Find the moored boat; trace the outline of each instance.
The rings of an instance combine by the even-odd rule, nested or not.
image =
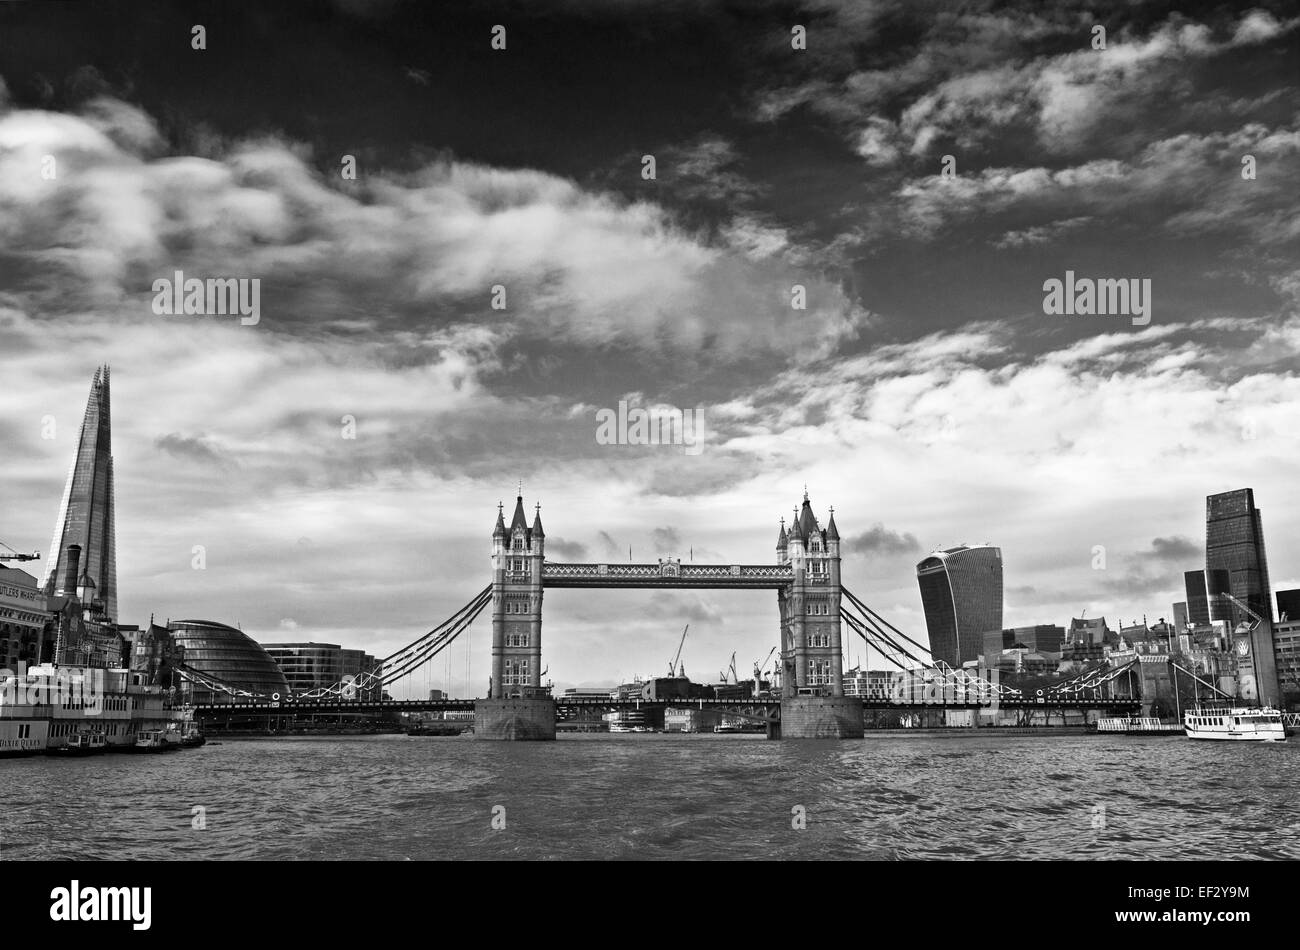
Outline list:
[[[51,753],[70,756],[82,756],[96,754],[107,751],[108,745],[106,736],[102,732],[86,731],[81,731],[68,736],[65,744],[49,749]]]
[[[1184,713],[1184,724],[1187,737],[1191,739],[1229,741],[1286,741],[1286,733],[1281,711],[1270,707],[1197,707]]]
[[[134,746],[134,752],[161,752],[178,750],[183,746],[179,734],[174,731],[165,729],[148,729],[138,733]]]

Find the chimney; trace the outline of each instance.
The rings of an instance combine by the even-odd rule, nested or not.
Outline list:
[[[81,550],[80,545],[72,544],[66,549],[67,561],[61,593],[67,596],[76,596],[79,562]]]

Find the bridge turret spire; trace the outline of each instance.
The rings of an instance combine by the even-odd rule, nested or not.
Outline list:
[[[801,513],[799,513],[799,521],[798,526],[801,537],[806,541],[811,538],[814,532],[818,531],[817,521],[812,511],[811,504],[806,491],[805,492]]]
[[[516,503],[509,531],[513,534],[517,529],[522,529],[526,532],[528,527],[521,494],[516,498]]]
[[[532,534],[534,538],[544,538],[544,533],[540,517],[540,502],[535,505],[536,511],[534,523],[532,529]]]
[[[503,516],[503,502],[498,502],[498,515],[493,533],[493,538],[505,537],[506,532]]]
[[[829,509],[830,516],[826,532],[826,539],[829,541],[840,541],[840,536],[835,523],[833,506]]]

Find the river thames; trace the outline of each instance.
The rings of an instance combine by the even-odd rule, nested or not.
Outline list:
[[[113,755],[69,760],[42,757],[1,761],[0,859],[249,859],[282,860],[385,859],[1047,859],[1292,859],[1300,857],[1300,821],[1295,790],[1300,784],[1300,743],[1193,743],[1180,738],[1069,736],[880,736],[843,742],[773,741],[748,736],[573,735],[548,743],[477,742],[471,739],[396,736],[231,740],[164,756]]]

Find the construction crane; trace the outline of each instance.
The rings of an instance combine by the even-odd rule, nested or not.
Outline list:
[[[1254,611],[1249,605],[1230,593],[1226,592],[1220,592],[1218,596],[1224,600],[1234,605],[1244,613],[1248,615],[1254,622],[1248,625],[1250,632],[1253,632],[1258,626],[1264,622],[1264,618]]]
[[[754,668],[754,677],[756,681],[761,680],[761,673],[762,669],[771,658],[776,651],[777,647],[775,645],[766,657],[761,663],[755,661]]]
[[[688,622],[683,631],[677,652],[675,656],[669,665],[668,678],[676,677],[681,653],[689,626]],[[681,674],[684,676],[684,669]]]
[[[1,540],[0,545],[12,552],[11,554],[6,554],[0,551],[0,561],[24,561],[39,560],[40,556],[39,552],[28,554],[20,553]]]
[[[727,684],[730,682],[738,683],[739,681],[736,673],[735,662],[736,653],[733,650],[729,670],[720,671],[719,676],[722,684]]]

